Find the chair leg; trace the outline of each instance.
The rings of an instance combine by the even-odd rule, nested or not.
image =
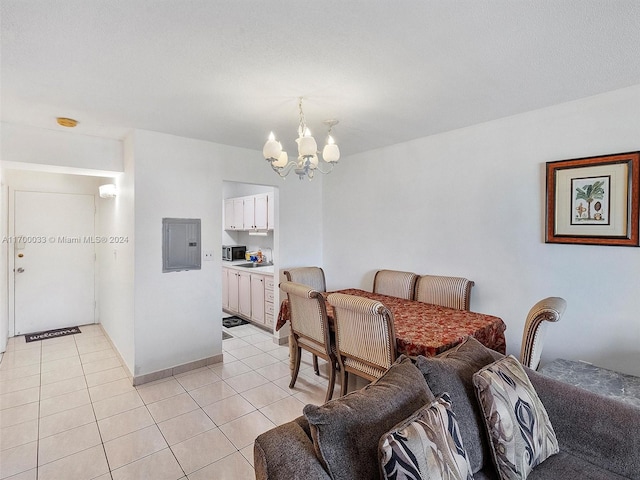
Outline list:
[[[348,377],[348,373],[345,368],[342,368],[341,373],[341,396],[342,396],[346,395],[347,391]]]
[[[289,386],[289,388],[293,388],[297,379],[298,373],[299,373],[301,358],[301,348],[296,345],[293,351],[294,351],[295,357],[295,363],[294,368],[292,372],[291,380]]]
[[[313,364],[315,375],[319,375],[318,357],[314,353],[313,358]]]
[[[331,400],[335,386],[336,368],[336,362],[330,359],[330,365],[329,382],[326,396],[325,403]]]

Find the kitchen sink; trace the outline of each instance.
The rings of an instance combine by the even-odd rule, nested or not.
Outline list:
[[[265,262],[261,263],[253,262],[248,262],[250,263],[245,263],[236,265],[236,266],[246,268],[258,268],[262,267],[273,266],[273,262]]]

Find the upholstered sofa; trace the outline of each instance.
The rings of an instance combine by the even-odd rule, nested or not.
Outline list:
[[[256,480],[341,479],[364,480],[381,478],[378,454],[378,442],[381,436],[415,411],[446,391],[449,395],[474,478],[478,480],[499,478],[492,456],[481,411],[475,396],[471,379],[475,371],[503,357],[470,338],[457,347],[433,359],[402,357],[378,380],[364,388],[320,406],[307,405],[303,416],[260,435],[254,442],[254,461]],[[525,368],[528,377],[545,408],[556,435],[560,451],[535,466],[527,479],[573,480],[640,479],[640,409],[557,381]]]

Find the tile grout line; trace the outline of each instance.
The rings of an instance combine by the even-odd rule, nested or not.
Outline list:
[[[86,375],[85,368],[80,355],[76,339],[74,336],[74,342],[76,349],[78,352],[78,356],[83,373],[83,375],[87,390],[87,393],[93,414],[93,415],[100,440],[103,452],[107,466],[109,476],[112,480],[113,478],[112,472],[109,462],[101,430],[100,430],[94,406],[86,379]]]
[[[39,372],[40,380],[39,384],[38,401],[38,410],[37,425],[36,448],[36,463],[35,467],[36,471],[36,480],[38,480],[39,474],[39,463],[40,441],[40,427],[41,411],[42,389],[42,364],[43,360],[42,355],[42,340],[40,340],[40,365]],[[26,342],[26,336],[25,339]]]

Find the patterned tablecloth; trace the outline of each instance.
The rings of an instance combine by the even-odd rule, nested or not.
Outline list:
[[[393,313],[398,353],[413,356],[419,355],[434,356],[455,346],[470,334],[486,346],[503,354],[507,351],[504,333],[506,326],[500,318],[484,314],[458,310],[420,302],[382,295],[356,289],[345,289],[338,292],[346,294],[359,296],[380,301]],[[290,319],[288,300],[284,299],[281,305],[276,326],[277,331]],[[333,320],[333,308],[327,302],[327,313],[331,323]]]

